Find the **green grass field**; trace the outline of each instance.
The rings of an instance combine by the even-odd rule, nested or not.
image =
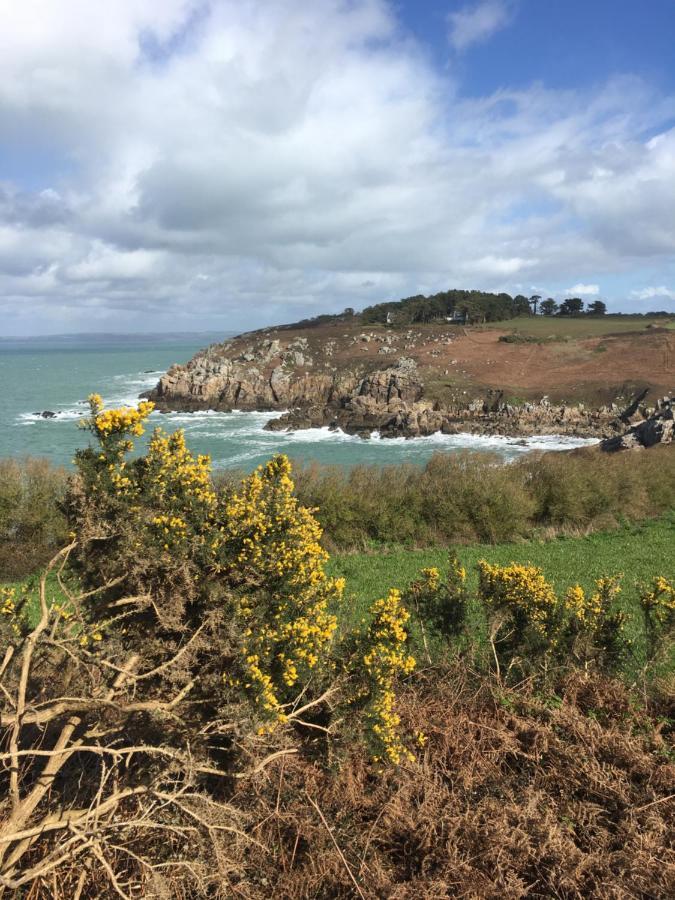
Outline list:
[[[602,575],[620,573],[625,574],[624,591],[630,593],[635,581],[643,581],[655,574],[675,577],[675,513],[664,518],[606,532],[599,532],[583,537],[563,537],[553,540],[458,547],[458,556],[468,571],[474,587],[477,583],[475,568],[479,558],[501,564],[513,562],[530,563],[541,568],[560,592],[577,582],[585,588],[591,587],[594,579]],[[380,552],[338,555],[332,558],[329,565],[331,574],[344,576],[350,589],[366,604],[377,598],[389,587],[405,587],[417,574],[422,567],[444,565],[448,555],[444,549],[420,550],[394,550]]]
[[[503,565],[515,562],[531,564],[540,567],[559,595],[564,594],[568,587],[578,583],[587,591],[592,591],[595,579],[605,575],[623,575],[619,604],[628,616],[627,634],[634,640],[638,658],[643,644],[643,630],[638,601],[639,586],[658,574],[670,579],[675,578],[675,511],[666,517],[606,532],[599,532],[583,537],[570,537],[544,541],[465,546],[457,548],[458,557],[467,570],[469,587],[475,590],[478,582],[476,564],[481,559]],[[387,552],[341,555],[331,558],[329,569],[332,575],[346,577],[349,600],[343,612],[342,628],[354,627],[367,612],[368,606],[374,600],[385,595],[390,587],[405,588],[419,573],[422,568],[432,566],[445,570],[447,559],[447,550],[405,550],[393,549]],[[477,642],[481,644],[485,623],[474,617]]]
[[[488,330],[496,329],[515,332],[545,339],[551,336],[562,340],[566,337],[573,339],[589,337],[599,337],[604,335],[631,332],[641,332],[651,326],[675,330],[675,317],[649,317],[622,315],[607,315],[596,317],[565,317],[525,316],[499,322],[492,322],[479,327]]]

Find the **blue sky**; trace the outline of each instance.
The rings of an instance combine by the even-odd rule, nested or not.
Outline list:
[[[91,331],[242,329],[454,286],[605,300],[614,311],[675,308],[675,0],[592,0],[468,0],[464,2],[361,0],[118,0],[0,1],[0,333],[13,334]]]
[[[504,10],[504,24],[467,47],[461,62],[463,90],[470,94],[479,95],[498,90],[504,86],[525,88],[538,80],[553,88],[589,87],[602,82],[612,73],[639,75],[664,91],[675,91],[675,3],[671,0],[543,0],[521,0],[517,2],[494,4]],[[402,21],[434,57],[434,65],[448,65],[448,14],[481,6],[459,2],[444,3],[433,0],[404,1],[399,4]]]

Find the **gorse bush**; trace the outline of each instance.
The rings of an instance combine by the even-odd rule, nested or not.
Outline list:
[[[565,607],[570,616],[567,623],[568,644],[576,659],[584,664],[595,658],[605,670],[611,671],[620,669],[632,651],[632,640],[626,633],[626,616],[623,610],[616,608],[616,601],[621,591],[620,576],[598,578],[596,582],[596,589],[591,595],[586,595],[580,586],[576,585],[569,589],[565,597]]]
[[[20,619],[17,615],[17,593],[15,588],[11,587],[4,587],[0,586],[0,643],[5,646],[21,635]]]
[[[421,570],[420,577],[411,582],[403,594],[403,599],[407,608],[414,611],[420,630],[427,660],[431,663],[431,656],[427,632],[427,627],[450,643],[458,645],[466,629],[469,598],[466,583],[466,571],[455,554],[450,553],[445,578],[438,567],[428,567]]]
[[[374,759],[377,763],[381,760],[396,764],[403,758],[413,759],[413,755],[403,742],[400,733],[400,717],[396,710],[396,684],[399,678],[412,673],[416,665],[415,658],[407,652],[408,631],[406,627],[411,614],[403,604],[400,591],[391,588],[386,598],[375,601],[370,610],[372,619],[364,639],[362,660],[367,686],[366,722]]]
[[[210,478],[210,458],[191,454],[180,431],[170,435],[156,428],[144,456],[129,460],[134,436],[140,435],[153,404],[141,402],[137,409],[104,410],[100,397],[91,396],[91,418],[84,423],[97,439],[98,446],[78,452],[76,459],[80,476],[68,496],[68,507],[79,548],[77,559],[86,583],[114,585],[115,591],[106,598],[114,610],[118,592],[132,592],[148,599],[135,614],[114,614],[127,647],[136,641],[148,652],[148,621],[158,620],[157,638],[180,645],[182,633],[194,622],[219,632],[219,660],[222,666],[221,689],[230,699],[244,693],[253,699],[258,717],[270,723],[285,721],[284,705],[305,689],[311,676],[318,685],[328,666],[337,620],[332,608],[340,604],[344,582],[328,578],[323,568],[328,555],[321,546],[321,529],[310,510],[297,503],[288,460],[280,455],[248,476],[237,489],[216,493]],[[98,617],[109,623],[111,611],[99,610]]]
[[[479,564],[479,597],[485,603],[495,635],[502,624],[508,632],[508,645],[513,649],[526,647],[536,651],[553,649],[557,643],[562,624],[563,605],[558,599],[553,588],[545,579],[541,571],[536,567],[517,564],[506,566],[492,565],[482,560]]]
[[[126,647],[139,646],[147,656],[155,639],[162,654],[168,644],[180,647],[185,631],[196,623],[218,642],[219,656],[206,667],[215,683],[218,664],[222,665],[219,690],[223,704],[249,697],[261,735],[286,722],[295,697],[308,691],[317,693],[346,669],[333,649],[345,581],[328,577],[324,568],[328,555],[321,545],[322,530],[311,510],[298,503],[287,457],[279,456],[257,469],[236,486],[216,492],[210,478],[210,458],[191,454],[180,431],[169,435],[155,428],[145,456],[129,459],[134,437],[140,435],[153,404],[141,402],[137,409],[105,410],[99,396],[90,397],[91,417],[84,422],[99,444],[76,454],[80,479],[73,484],[67,501],[74,534],[81,548],[76,554],[85,583],[113,587],[94,606],[99,627],[118,635]],[[116,607],[119,592],[131,592],[146,599],[133,613]],[[393,670],[386,702],[393,708]]]
[[[651,583],[640,595],[640,600],[647,620],[648,626],[655,634],[667,632],[675,626],[675,588],[668,580],[661,576],[655,576]]]
[[[662,651],[672,652],[675,645],[673,639],[675,632],[675,586],[668,580],[661,576],[655,576],[649,585],[643,587],[639,597],[644,619],[647,648],[647,660],[651,662],[657,658]]]
[[[550,663],[564,666],[579,665],[587,668],[591,663],[604,672],[620,671],[634,652],[633,639],[628,635],[626,614],[618,605],[617,600],[621,592],[621,576],[605,576],[596,580],[594,592],[586,594],[579,584],[571,586],[563,595],[558,593],[539,568],[525,564],[497,565],[482,560],[478,564],[479,585],[476,599],[481,607],[487,624],[494,653],[511,667],[516,663],[519,670],[526,669],[531,672]],[[661,577],[654,579],[655,591],[642,595],[648,598],[656,597],[654,604],[668,603],[668,582]],[[642,602],[648,605],[651,599]]]
[[[229,558],[224,563],[224,573],[236,591],[236,613],[243,629],[241,644],[246,687],[253,690],[264,711],[283,721],[282,701],[314,672],[325,669],[327,657],[337,626],[337,618],[329,609],[341,603],[344,580],[327,578],[324,570],[327,554],[320,545],[321,529],[310,511],[297,503],[288,459],[280,456],[254,472],[225,502],[222,538]]]
[[[86,880],[92,897],[99,893],[94,870],[104,871],[113,886],[149,883],[166,864],[172,877],[161,882],[159,895],[206,896],[228,875],[227,835],[241,833],[236,812],[223,799],[222,783],[258,757],[266,742],[276,742],[257,767],[289,752],[294,733],[321,728],[331,735],[353,698],[352,684],[358,684],[366,738],[377,761],[393,764],[410,755],[396,707],[396,681],[413,671],[414,659],[406,650],[408,615],[396,590],[375,606],[352,656],[335,642],[344,582],[326,576],[321,526],[295,496],[289,461],[282,455],[261,466],[234,489],[214,491],[208,457],[192,455],[181,434],[154,430],[145,455],[132,458],[134,438],[142,434],[153,404],[107,411],[98,395],[91,396],[91,416],[83,422],[96,443],[76,455],[77,476],[71,480],[65,500],[72,542],[51,562],[39,585],[39,619],[31,631],[14,588],[3,588],[0,597],[3,690],[2,737],[7,765],[0,773],[0,811],[0,886],[18,890],[61,865],[64,890],[74,896]],[[176,856],[187,859],[188,845],[202,840],[197,861],[185,871],[172,869]],[[55,578],[66,600],[48,601],[47,575]],[[81,587],[73,591],[63,573],[68,560]],[[328,728],[308,721],[321,708]],[[326,702],[340,712],[333,723]]]

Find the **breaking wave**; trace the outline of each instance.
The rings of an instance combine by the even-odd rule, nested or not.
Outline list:
[[[152,413],[151,422],[168,430],[183,428],[189,442],[197,452],[210,453],[216,467],[241,468],[266,460],[276,452],[287,452],[292,458],[309,461],[315,460],[343,465],[352,465],[364,462],[380,464],[408,461],[424,463],[434,452],[449,452],[467,450],[498,452],[506,460],[515,459],[525,453],[536,450],[563,450],[598,443],[595,439],[578,438],[562,435],[535,435],[521,438],[464,433],[449,435],[440,433],[412,439],[383,437],[376,432],[366,439],[326,427],[277,432],[264,430],[267,422],[279,416],[280,412],[204,411]],[[109,406],[135,405],[140,394],[156,385],[162,371],[144,371],[114,376],[95,388]],[[16,419],[16,425],[71,426],[88,414],[86,398],[54,407],[46,419],[41,411],[21,412]]]

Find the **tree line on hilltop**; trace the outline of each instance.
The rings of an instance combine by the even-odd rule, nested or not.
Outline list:
[[[548,316],[605,315],[606,304],[600,300],[592,301],[584,311],[584,301],[579,298],[567,298],[559,304],[552,298],[544,299],[538,295],[527,297],[521,294],[513,296],[503,292],[497,294],[479,291],[449,290],[429,296],[418,295],[400,300],[381,303],[364,309],[360,317],[364,324],[376,323],[405,324],[427,323],[444,319],[452,319],[466,323],[494,322],[534,314]]]
[[[408,325],[447,321],[462,324],[478,324],[502,321],[523,316],[538,315],[553,317],[604,316],[607,312],[606,304],[601,300],[595,300],[585,305],[583,299],[576,297],[566,298],[559,303],[551,297],[544,299],[539,295],[525,296],[521,294],[512,296],[505,292],[493,293],[474,290],[453,289],[426,296],[421,294],[397,300],[385,301],[365,308],[360,313],[350,306],[338,314],[324,314],[280,327],[284,328],[313,327],[338,322],[354,321],[367,325],[371,324]],[[669,312],[662,310],[627,315],[668,316]]]

